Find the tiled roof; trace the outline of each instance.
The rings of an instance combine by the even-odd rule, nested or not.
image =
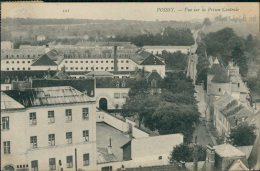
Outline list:
[[[223,66],[222,66],[218,68],[216,73],[215,74],[215,75],[211,81],[213,82],[220,83],[226,83],[230,82],[229,76],[228,76],[227,72]]]
[[[215,75],[217,72],[219,67],[220,69],[221,65],[219,64],[213,64],[211,68],[209,69],[208,74]]]
[[[42,56],[31,65],[32,66],[57,66],[57,64],[46,54],[45,54]]]
[[[84,94],[72,87],[68,86],[62,86],[60,87],[45,87],[29,89],[21,90],[12,90],[4,91],[5,95],[6,94],[18,102],[26,107],[34,107],[48,105],[67,104],[71,103],[75,103],[90,102],[91,100],[88,96]]]
[[[218,145],[213,147],[215,150],[215,151],[219,156],[224,157],[237,157],[246,156],[245,153],[242,152],[235,147],[229,144],[220,144],[222,145]]]
[[[108,153],[108,149],[107,148],[103,148],[97,147],[97,164],[108,163],[114,162],[118,162],[118,160],[114,154],[113,153],[111,154]]]
[[[1,92],[1,110],[10,109],[19,109],[24,108],[24,106],[20,104],[20,103],[16,101],[12,98],[7,95],[3,92]]]

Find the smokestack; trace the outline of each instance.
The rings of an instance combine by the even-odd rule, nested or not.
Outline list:
[[[111,137],[111,136],[110,134],[109,140],[108,153],[111,154],[112,154],[112,145],[111,140],[112,142]]]
[[[114,71],[118,71],[117,57],[117,46],[114,46]]]
[[[198,167],[198,150],[197,139],[197,135],[195,138],[194,148],[193,161],[193,171],[196,171]]]

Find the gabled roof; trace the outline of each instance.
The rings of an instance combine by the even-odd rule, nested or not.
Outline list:
[[[236,101],[234,97],[230,94],[227,92],[225,94],[220,96],[213,104],[219,109],[223,110],[224,106],[225,107],[230,103],[235,100]]]
[[[223,66],[219,67],[218,66],[217,73],[216,71],[215,75],[211,81],[213,82],[220,83],[229,83],[230,81],[230,79],[227,73],[227,72]]]
[[[247,160],[251,152],[253,146],[237,146],[236,148],[242,152],[246,154],[246,158]]]
[[[153,54],[149,54],[141,63],[141,65],[166,65],[164,63],[155,56]]]
[[[260,170],[260,152],[259,145],[260,147],[259,138],[259,134],[258,134],[255,141],[252,149],[248,159],[249,168],[252,169],[256,170]]]
[[[12,90],[4,91],[5,95],[6,94],[21,104],[26,107],[32,107],[49,105],[66,104],[73,103],[77,103],[90,102],[91,100],[88,96],[84,94],[72,87],[68,86],[62,86],[60,87],[45,87],[29,89],[21,90]]]
[[[46,54],[44,54],[44,55],[34,62],[31,66],[57,66],[57,64]]]
[[[156,70],[151,72],[147,75],[146,76],[146,80],[147,78],[148,82],[151,82],[153,79],[157,81],[160,80],[162,80],[162,78]]]
[[[215,151],[219,156],[224,157],[237,157],[246,156],[245,153],[242,152],[235,147],[229,144],[220,144],[222,145],[218,145],[213,147],[215,150]]]
[[[249,170],[245,165],[240,159],[236,159],[238,160],[235,160],[229,168],[228,171],[248,171]]]
[[[3,92],[1,92],[1,110],[10,109],[17,109],[26,108],[18,102],[14,100],[14,99],[7,95]]]

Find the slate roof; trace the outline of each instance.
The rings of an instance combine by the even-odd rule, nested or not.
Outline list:
[[[42,79],[48,75],[48,73],[49,73],[51,77],[56,74],[57,71],[55,70],[56,71],[50,70],[52,71],[40,70],[27,70],[23,71],[1,71],[1,84],[5,84],[5,80],[8,76],[10,80],[10,84],[11,82],[11,81],[15,79],[15,77],[17,77],[19,81],[23,81],[23,80],[26,76],[29,80],[30,77],[34,79]]]
[[[97,147],[97,164],[108,163],[114,162],[118,162],[118,160],[114,154],[113,153],[111,154],[108,153],[108,149],[107,148],[103,148]]]
[[[26,108],[18,102],[14,100],[14,99],[7,95],[3,92],[1,92],[1,110],[10,109],[17,109]]]
[[[32,66],[57,66],[57,64],[46,54],[45,54],[42,56],[31,65]]]
[[[224,157],[237,157],[246,156],[244,152],[243,154],[243,152],[239,150],[235,147],[229,144],[222,144],[220,145],[214,146],[212,147],[216,150],[215,151],[219,156]]]
[[[230,79],[227,73],[227,72],[223,66],[222,66],[218,67],[218,68],[215,74],[215,75],[211,81],[213,82],[220,83],[229,83],[230,81]]]
[[[49,105],[65,104],[76,103],[89,102],[92,100],[88,96],[84,94],[72,87],[68,86],[62,86],[58,87],[46,87],[29,89],[21,90],[8,90],[3,92],[21,104],[26,107],[33,107]]]
[[[218,62],[214,61],[212,67],[209,69],[208,74],[215,75],[218,71],[218,70],[221,66],[218,61],[216,61]]]

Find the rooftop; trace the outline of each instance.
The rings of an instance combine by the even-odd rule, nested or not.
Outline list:
[[[1,92],[1,110],[8,109],[20,109],[25,107],[19,103],[12,98],[7,95],[3,92]]]
[[[84,94],[72,87],[68,86],[61,86],[59,87],[48,87],[36,88],[21,90],[10,90],[4,91],[5,94],[9,96],[22,105],[26,107],[33,107],[49,105],[65,104],[74,103],[80,103],[93,101],[88,96]]]
[[[213,82],[220,83],[226,83],[230,82],[230,79],[225,68],[223,66],[219,66],[221,67],[218,67],[216,72],[215,75],[211,81]]]
[[[218,155],[222,157],[237,157],[246,156],[244,152],[243,154],[243,152],[239,150],[235,147],[229,144],[220,144],[222,145],[218,145],[213,147]]]
[[[34,62],[31,66],[57,66],[57,64],[46,54],[45,54],[42,56]]]
[[[111,154],[108,153],[108,149],[107,148],[103,148],[97,147],[97,163],[100,164],[105,163],[118,162],[118,160],[114,154],[113,153]]]

